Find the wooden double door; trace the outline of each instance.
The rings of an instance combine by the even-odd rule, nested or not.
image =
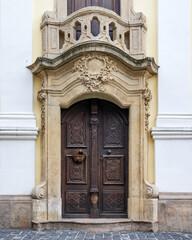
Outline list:
[[[128,167],[128,110],[119,108],[118,106],[106,101],[95,99],[80,102],[67,109],[62,109],[61,118],[61,128],[62,132],[61,136],[62,162],[61,166],[62,186],[62,214],[63,218],[79,218],[83,217],[98,218],[120,218],[127,217]]]

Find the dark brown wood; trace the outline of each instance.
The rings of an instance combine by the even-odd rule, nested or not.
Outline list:
[[[100,216],[105,218],[110,217],[127,217],[127,194],[128,184],[127,186],[128,178],[128,125],[128,110],[121,109],[113,104],[108,102],[102,103],[100,103],[101,112],[99,120],[102,126],[100,129],[100,157],[101,159],[100,170],[102,177],[100,177],[100,202],[101,206],[100,211]]]
[[[90,6],[97,6],[106,8],[111,10],[115,12],[119,15],[120,15],[120,0],[68,0],[67,3],[67,11],[68,15],[69,15],[74,12],[82,8]]]
[[[113,104],[108,102],[94,99],[81,102],[76,104],[68,109],[62,109],[62,117],[61,121],[62,127],[61,139],[62,151],[62,163],[61,167],[62,181],[62,201],[63,217],[89,217],[93,218],[106,217],[110,217],[119,218],[127,216],[128,162],[128,109],[121,109]]]
[[[98,128],[99,124],[98,115],[98,105],[97,101],[92,101],[91,104],[91,116],[90,120],[91,132],[91,171],[90,169],[91,175],[91,187],[90,191],[91,197],[91,203],[92,205],[90,215],[91,218],[97,218],[99,217],[98,200],[98,195],[99,191],[97,183],[98,179],[98,155]]]
[[[90,189],[90,178],[88,175],[88,169],[90,169],[90,157],[88,151],[90,150],[89,131],[89,107],[88,103],[83,103],[77,104],[70,108],[62,111],[62,120],[61,124],[62,134],[62,168],[61,172],[62,178],[62,197],[63,203],[62,207],[63,211],[63,217],[74,217],[74,214],[81,214],[81,217],[89,217],[90,207],[90,195],[88,194]],[[78,153],[81,157],[83,152],[85,156],[82,162],[76,161]]]

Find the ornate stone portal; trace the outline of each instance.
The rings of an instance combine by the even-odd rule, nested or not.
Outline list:
[[[42,183],[33,190],[33,219],[36,224],[43,222],[60,221],[62,217],[61,200],[61,108],[67,108],[73,104],[81,100],[93,98],[105,99],[118,105],[122,108],[129,108],[129,165],[128,170],[129,174],[128,189],[128,217],[132,222],[153,223],[157,221],[157,217],[158,191],[154,185],[147,182],[147,143],[149,108],[149,102],[151,99],[151,92],[148,86],[147,79],[157,73],[158,67],[155,63],[153,58],[144,58],[145,54],[144,52],[145,32],[146,28],[142,14],[135,14],[132,8],[129,8],[128,17],[128,21],[124,20],[116,14],[109,10],[97,7],[88,7],[80,10],[72,14],[65,19],[58,19],[56,13],[60,9],[56,9],[54,14],[45,13],[43,17],[42,29],[43,39],[43,55],[46,57],[39,57],[34,64],[29,67],[33,74],[37,76],[41,79],[41,88],[38,94],[38,99],[41,103],[42,170]],[[100,34],[96,37],[92,36],[90,30],[90,20],[95,17],[100,21]],[[118,30],[115,41],[110,40],[108,33],[108,29],[111,22],[115,23]],[[80,22],[82,27],[81,36],[79,40],[72,39],[75,23]],[[59,49],[59,34],[62,30],[65,37],[62,47]],[[128,40],[130,48],[125,48]],[[126,34],[128,30],[130,34]]]

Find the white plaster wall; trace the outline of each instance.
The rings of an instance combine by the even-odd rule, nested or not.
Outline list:
[[[33,112],[33,82],[32,75],[26,66],[32,64],[32,48],[33,44],[32,39],[33,11],[33,0],[0,0],[0,194],[7,195],[5,194],[14,195],[30,194],[35,184],[35,141],[37,134],[36,121]]]
[[[1,140],[0,143],[0,194],[10,195],[31,194],[32,189],[35,185],[35,160],[34,162],[35,154],[35,142],[28,140]]]
[[[33,0],[0,0],[0,25],[1,23],[0,30],[0,78],[1,86],[0,90],[1,102],[1,108],[0,108],[2,112],[32,112],[33,102],[33,88],[32,75],[28,69],[25,68],[32,63],[32,28],[33,6]]]
[[[160,192],[192,192],[192,140],[156,140],[155,144],[156,152],[155,150],[156,164],[156,184]]]
[[[159,90],[159,113],[191,113],[192,109],[191,86],[192,81],[191,80],[191,39],[190,30],[191,26],[190,11],[190,4],[191,0],[165,0],[167,1],[158,0],[158,64],[160,65],[158,86]]]
[[[191,66],[191,39],[190,30],[191,26],[190,11],[190,0],[181,1],[179,0],[168,0],[166,1],[158,0],[158,63],[160,66],[158,78],[158,112],[156,127],[152,129],[152,134],[155,140],[156,184],[160,192],[192,192],[192,107],[192,89]]]

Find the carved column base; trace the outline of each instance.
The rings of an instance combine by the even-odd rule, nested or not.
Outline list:
[[[62,218],[61,214],[62,212],[62,201],[60,197],[60,199],[54,198],[52,198],[48,200],[48,220],[61,220]]]
[[[47,220],[47,199],[40,199],[42,200],[33,199],[32,202],[32,220],[35,221],[42,221]]]
[[[143,215],[144,221],[157,221],[158,219],[158,199],[144,199],[143,202]]]
[[[128,198],[128,218],[134,221],[138,221],[141,220],[140,213],[140,205],[141,199],[137,198]]]
[[[44,199],[39,200],[33,199],[32,202],[32,220],[35,221],[39,221],[56,220],[61,220],[62,216],[61,217],[62,207],[62,203],[61,199],[57,199],[53,198],[54,199],[48,199],[50,200]]]
[[[149,199],[129,198],[128,201],[128,210],[129,208],[128,214],[128,218],[134,221],[145,221],[154,222],[158,220],[158,199]]]

